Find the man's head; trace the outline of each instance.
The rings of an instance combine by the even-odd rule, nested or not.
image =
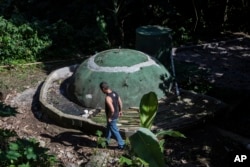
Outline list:
[[[109,85],[105,82],[101,82],[100,84],[100,88],[102,91],[102,92],[106,93],[109,88]]]

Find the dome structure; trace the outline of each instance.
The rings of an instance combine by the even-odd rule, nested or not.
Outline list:
[[[170,74],[166,68],[156,59],[142,52],[131,49],[110,49],[98,53],[92,56],[81,63],[73,74],[69,85],[68,94],[74,101],[83,106],[91,108],[104,107],[104,95],[99,88],[99,84],[103,81],[107,82],[112,90],[117,92],[123,100],[123,109],[127,109],[130,107],[139,107],[140,101],[143,95],[151,91],[154,91],[159,99],[164,97],[170,88],[172,79]]]

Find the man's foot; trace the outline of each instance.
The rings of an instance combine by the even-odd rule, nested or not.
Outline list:
[[[125,144],[123,145],[121,145],[117,147],[117,149],[122,150],[125,148]]]

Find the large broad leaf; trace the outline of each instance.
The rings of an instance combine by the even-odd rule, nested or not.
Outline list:
[[[149,164],[150,167],[165,167],[166,165],[164,160],[164,156],[161,150],[158,139],[156,137],[149,129],[141,127],[142,128],[139,128],[137,132],[130,136],[129,139],[133,150],[136,154],[136,155]]]
[[[142,97],[140,104],[140,126],[143,127],[150,129],[153,123],[154,118],[158,109],[158,101],[157,96],[154,92],[150,92],[146,94]]]

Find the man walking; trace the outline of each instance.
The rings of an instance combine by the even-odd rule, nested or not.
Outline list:
[[[107,122],[107,129],[106,136],[107,144],[109,144],[111,136],[113,135],[115,138],[118,144],[118,149],[123,149],[125,144],[121,136],[118,128],[117,125],[118,118],[122,115],[122,110],[121,112],[122,107],[122,103],[121,99],[118,94],[110,89],[108,84],[105,82],[101,82],[100,84],[100,88],[105,95],[106,93],[105,102],[105,110]]]

